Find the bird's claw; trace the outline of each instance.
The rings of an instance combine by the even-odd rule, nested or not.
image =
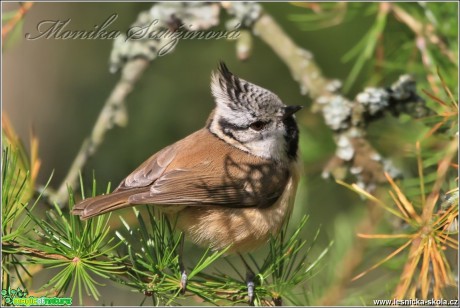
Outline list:
[[[247,284],[248,300],[248,304],[251,306],[255,305],[254,304],[254,291],[255,285],[253,281],[248,281]]]
[[[185,294],[186,290],[188,277],[186,272],[184,268],[181,272],[181,280],[180,282],[181,294]]]
[[[246,276],[247,291],[248,297],[248,304],[251,306],[255,305],[254,304],[254,295],[255,287],[254,278],[255,276],[253,272],[248,268],[248,270]]]

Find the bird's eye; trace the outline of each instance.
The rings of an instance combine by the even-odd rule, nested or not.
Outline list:
[[[256,131],[259,131],[263,129],[268,123],[269,122],[257,121],[253,123],[250,126],[250,128]]]

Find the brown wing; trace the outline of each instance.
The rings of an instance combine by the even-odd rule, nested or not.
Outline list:
[[[157,179],[151,187],[149,192],[131,195],[128,199],[129,203],[138,204],[159,204],[196,205],[218,205],[232,207],[254,207],[252,206],[265,207],[271,205],[282,193],[288,178],[288,172],[281,172],[273,166],[266,165],[251,166],[256,169],[248,173],[242,170],[232,170],[237,172],[232,172],[231,166],[223,166],[230,169],[223,173],[213,172],[213,163],[201,164],[192,169],[177,169],[167,172]],[[229,155],[226,160],[231,163],[232,159]]]
[[[255,206],[264,207],[270,205],[282,194],[289,175],[286,169],[270,161],[250,155],[227,144],[213,135],[207,129],[203,129],[166,148],[146,161],[122,182],[116,191],[121,191],[129,189],[150,186],[149,191],[140,193],[134,191],[127,200],[131,204],[154,204],[199,205],[217,205],[233,207],[250,207]]]
[[[90,198],[83,200],[77,204],[72,208],[72,214],[79,215],[81,219],[86,219],[102,214],[126,207],[133,206],[128,201],[129,197],[134,194],[144,192],[149,189],[145,187],[143,188],[133,188],[132,190],[120,191],[116,192],[106,195],[102,195]]]
[[[72,210],[73,214],[85,219],[118,209],[139,204],[184,205],[188,206],[199,205],[218,205],[230,207],[267,207],[282,194],[289,177],[287,168],[266,160],[250,155],[227,144],[213,135],[206,129],[202,129],[155,154],[125,178],[115,191],[108,195],[104,195],[86,199],[79,203]]]
[[[151,184],[160,177],[169,165],[174,159],[176,155],[176,143],[163,149],[152,156],[138,167],[128,176],[124,179],[114,192],[122,190],[129,189],[137,187],[143,187],[147,186]]]

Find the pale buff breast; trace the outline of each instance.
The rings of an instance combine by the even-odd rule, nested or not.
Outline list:
[[[246,252],[257,248],[268,241],[271,234],[276,235],[279,231],[285,220],[291,214],[296,192],[297,185],[299,176],[297,168],[292,168],[292,175],[287,182],[286,187],[282,194],[275,204],[269,207],[261,209],[257,208],[230,208],[218,206],[196,206],[184,208],[179,214],[177,218],[177,226],[184,231],[187,237],[197,244],[206,247],[210,247],[214,249],[222,249],[232,244],[228,252]]]

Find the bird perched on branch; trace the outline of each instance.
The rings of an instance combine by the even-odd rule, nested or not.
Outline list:
[[[287,106],[272,92],[237,77],[221,61],[218,71],[212,74],[211,89],[216,105],[203,128],[154,154],[124,179],[112,193],[86,199],[75,205],[71,213],[86,219],[115,210],[135,205],[146,204],[154,205],[176,221],[176,226],[195,243],[218,250],[229,247],[227,252],[243,253],[254,249],[267,242],[271,234],[276,234],[292,211],[299,175],[298,150],[298,129],[294,115],[302,106]],[[248,294],[252,302],[254,284],[248,275]]]

